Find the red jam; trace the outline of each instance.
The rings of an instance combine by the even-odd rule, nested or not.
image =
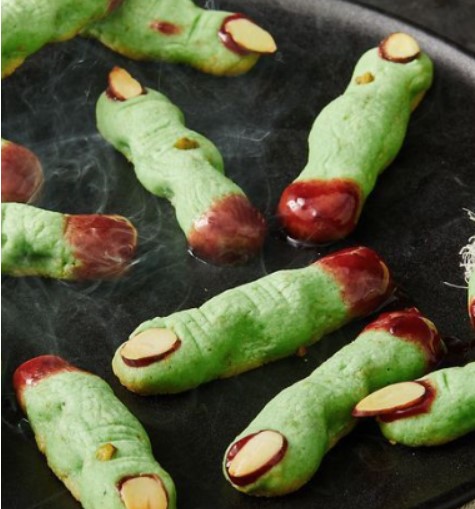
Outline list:
[[[419,345],[425,353],[427,358],[428,367],[432,367],[439,363],[441,359],[445,354],[445,346],[437,330],[433,324],[421,314],[419,310],[415,308],[411,308],[406,310],[381,314],[376,320],[367,326],[364,330],[384,330],[404,340],[413,342]]]
[[[249,49],[244,48],[234,41],[233,37],[226,30],[226,26],[228,22],[238,19],[249,19],[248,17],[240,13],[236,13],[229,16],[224,19],[218,34],[219,37],[224,46],[235,53],[242,55],[246,55],[250,53]]]
[[[362,202],[361,192],[357,184],[350,180],[334,179],[332,180],[314,180],[295,182],[289,185],[284,191],[279,202],[278,211],[282,224],[292,239],[307,243],[324,244],[336,241],[348,235],[355,227],[361,210]]]
[[[226,471],[232,483],[238,486],[244,486],[254,482],[281,461],[285,455],[288,447],[287,439],[283,437],[284,440],[282,448],[266,463],[256,470],[247,475],[236,477],[231,475],[228,470],[232,461],[243,447],[256,435],[266,430],[262,430],[244,437],[232,445],[227,455],[225,465]]]
[[[157,31],[165,35],[178,35],[181,31],[181,27],[172,23],[165,21],[155,20],[150,23],[150,28],[155,31]]]
[[[229,195],[219,201],[207,212],[201,217],[195,221],[192,230],[188,236],[188,240],[191,252],[198,258],[218,264],[233,264],[245,262],[261,250],[267,229],[265,220],[261,213],[252,205],[247,198],[241,195]]]
[[[419,380],[415,382],[426,387],[426,392],[421,400],[415,404],[402,409],[399,409],[391,413],[382,414],[378,416],[379,420],[386,423],[401,419],[418,415],[429,412],[436,395],[436,389],[426,380]]]
[[[23,389],[27,386],[31,386],[36,384],[46,377],[65,371],[76,371],[79,369],[70,364],[60,357],[53,355],[45,355],[36,357],[25,362],[16,369],[13,376],[13,386],[17,396],[18,401],[22,404],[22,395]]]
[[[2,143],[1,178],[1,196],[2,202],[15,202],[26,203],[32,201],[38,193],[43,183],[44,178],[42,168],[40,162],[34,153],[22,146],[12,142],[7,141]]]
[[[323,267],[331,273],[341,287],[342,295],[344,301],[353,316],[363,316],[369,314],[383,304],[389,297],[393,290],[393,285],[388,268],[376,252],[366,247],[356,247],[338,251],[317,261],[316,264]]]
[[[94,278],[115,276],[124,273],[135,253],[137,233],[133,225],[123,217],[113,215],[91,214],[89,215],[66,215],[65,237],[72,246],[74,255],[80,263],[75,268],[74,275],[79,278]]]

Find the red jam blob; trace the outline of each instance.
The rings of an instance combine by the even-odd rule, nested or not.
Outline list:
[[[227,23],[233,20],[244,18],[245,19],[249,19],[251,22],[250,18],[240,13],[235,13],[225,18],[218,33],[218,35],[223,45],[231,51],[240,55],[246,55],[251,53],[248,49],[244,48],[235,42],[232,36],[226,31],[226,27]]]
[[[219,201],[199,219],[195,220],[194,225],[188,237],[189,246],[192,254],[201,259],[218,264],[232,264],[243,263],[255,255],[261,250],[267,230],[266,221],[262,215],[249,201],[244,195],[229,195]]]
[[[22,146],[9,141],[2,142],[1,167],[1,198],[2,202],[14,202],[27,203],[31,201],[36,197],[42,186],[44,179],[41,163],[33,152]]]
[[[341,287],[342,295],[344,301],[353,316],[363,316],[369,314],[383,304],[390,296],[394,288],[388,268],[376,252],[366,247],[356,247],[338,251],[317,261],[317,265],[321,266],[333,276]]]
[[[88,215],[66,215],[65,237],[71,245],[76,259],[80,262],[75,269],[74,276],[86,279],[92,278],[109,277],[119,275],[125,271],[135,253],[137,233],[133,225],[127,219],[120,216],[112,215],[92,214]]]
[[[283,440],[283,445],[281,449],[261,467],[247,475],[243,476],[232,476],[229,472],[229,467],[232,461],[243,447],[256,435],[266,430],[261,430],[261,431],[247,435],[233,444],[230,448],[225,461],[225,466],[228,476],[232,483],[238,486],[244,486],[252,483],[262,476],[282,460],[285,455],[288,448],[288,441],[282,434]]]
[[[324,244],[336,241],[348,235],[355,227],[361,210],[362,202],[361,192],[357,184],[350,180],[335,179],[331,180],[311,180],[291,183],[283,192],[278,207],[278,214],[283,225],[291,238],[306,243]]]
[[[35,385],[43,379],[54,374],[65,371],[75,371],[79,369],[70,364],[59,356],[51,355],[42,355],[29,360],[20,365],[15,371],[13,377],[13,386],[18,400],[22,405],[22,392],[25,387]]]
[[[155,20],[150,23],[150,28],[155,31],[157,31],[165,35],[178,35],[181,31],[181,27],[172,23],[165,21]]]
[[[436,389],[426,380],[418,380],[414,382],[424,386],[426,390],[422,400],[411,406],[397,410],[393,412],[384,414],[378,416],[379,420],[386,423],[401,419],[418,415],[429,412],[436,395]]]
[[[384,330],[397,337],[418,344],[422,349],[426,355],[428,368],[435,366],[442,358],[445,354],[445,346],[434,324],[422,315],[418,309],[414,308],[410,308],[405,310],[381,314],[376,320],[367,326],[364,330]]]

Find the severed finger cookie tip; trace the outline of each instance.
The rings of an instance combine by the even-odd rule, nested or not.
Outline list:
[[[244,486],[252,483],[261,477],[281,461],[285,455],[288,445],[286,438],[279,432],[271,430],[264,430],[259,432],[246,436],[236,442],[230,447],[225,460],[225,470],[231,482],[237,486]]]
[[[292,183],[284,191],[279,202],[278,213],[282,224],[291,239],[308,244],[327,244],[346,237],[355,227],[360,213],[362,202],[360,189],[353,181],[341,179],[323,180],[314,180]]]
[[[382,41],[379,45],[379,53],[380,57],[391,62],[404,64],[412,61],[419,57],[421,50],[417,41],[411,36],[402,32],[397,32],[391,34]]]
[[[367,396],[356,405],[352,412],[353,417],[370,417],[393,413],[393,412],[408,408],[420,403],[425,396],[427,390],[425,386],[417,381],[413,382],[402,382],[385,387]]]
[[[145,90],[139,82],[134,78],[125,69],[115,66],[110,72],[108,78],[108,86],[106,93],[109,98],[119,101],[125,101],[139,96],[145,94]]]
[[[193,255],[203,260],[216,264],[228,264],[232,265],[244,263],[257,254],[262,248],[267,230],[266,221],[262,215],[249,201],[244,195],[229,195],[217,202],[214,206],[195,222],[192,230],[188,237],[189,246]]]
[[[232,51],[239,54],[255,53],[262,54],[272,54],[278,49],[272,35],[243,14],[233,14],[224,19],[219,34],[220,39],[225,46]]]
[[[42,167],[40,161],[34,153],[25,147],[7,140],[2,140],[1,161],[2,172],[1,179],[1,199],[4,203],[8,202],[29,203],[33,201],[38,195],[44,183],[44,177]]]
[[[322,266],[334,276],[341,286],[344,300],[354,316],[363,316],[369,314],[387,301],[394,289],[394,285],[388,267],[379,255],[373,249],[361,246],[341,250],[326,256],[315,263]]]
[[[22,395],[23,389],[27,386],[35,385],[42,380],[47,377],[63,371],[73,371],[78,369],[60,357],[53,355],[42,355],[29,360],[20,365],[15,371],[13,377],[13,386],[18,400],[22,405]]]
[[[136,476],[130,476],[123,479],[119,482],[118,487],[122,501],[127,509],[167,509],[169,505],[167,492],[160,478],[154,474],[144,474]]]
[[[132,367],[144,367],[164,359],[180,348],[181,342],[173,331],[163,328],[150,328],[130,338],[120,349],[120,356],[125,364]]]
[[[66,215],[65,236],[71,245],[78,264],[74,270],[74,278],[83,279],[108,278],[118,276],[126,271],[135,253],[137,242],[137,231],[130,221],[124,217],[116,215],[90,214],[86,215]]]
[[[415,343],[421,346],[426,355],[428,366],[432,367],[440,362],[446,353],[446,348],[442,340],[434,323],[421,314],[419,310],[415,308],[409,308],[409,309],[381,314],[378,318],[364,329],[366,331],[377,329],[386,331],[395,336],[401,337],[407,340]]]

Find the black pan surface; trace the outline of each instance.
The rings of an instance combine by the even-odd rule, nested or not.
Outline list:
[[[330,0],[235,0],[217,6],[248,13],[275,34],[280,50],[274,58],[264,58],[250,74],[228,80],[211,77],[181,66],[133,62],[112,53],[96,42],[79,39],[45,48],[3,83],[3,136],[24,144],[39,154],[47,179],[39,207],[72,213],[108,212],[128,215],[140,230],[139,259],[127,276],[116,282],[67,283],[30,278],[3,278],[3,320],[3,419],[3,501],[5,509],[71,509],[80,507],[50,471],[14,398],[10,378],[18,364],[38,354],[55,353],[105,378],[149,432],[156,457],[175,479],[181,509],[284,509],[453,508],[475,497],[475,434],[439,448],[414,450],[385,443],[373,423],[363,423],[328,454],[316,476],[298,493],[275,500],[255,499],[236,493],[221,475],[221,459],[227,444],[277,392],[306,375],[355,336],[370,319],[355,322],[312,347],[305,358],[289,358],[228,380],[213,382],[179,396],[142,398],[123,389],[111,372],[110,360],[117,346],[145,319],[198,305],[222,291],[282,268],[301,267],[334,249],[361,243],[374,248],[386,259],[401,287],[414,303],[437,324],[442,333],[468,342],[472,335],[466,314],[466,295],[458,252],[475,230],[463,208],[475,209],[475,59],[412,26],[358,6]],[[411,32],[435,61],[435,84],[413,117],[404,147],[369,198],[356,232],[343,243],[319,249],[297,249],[287,244],[272,216],[282,189],[301,171],[307,156],[306,138],[313,120],[324,105],[343,92],[358,56],[396,29]],[[223,152],[228,173],[271,219],[271,231],[262,255],[242,268],[220,268],[205,264],[187,255],[185,241],[169,204],[149,194],[136,180],[132,167],[102,139],[95,129],[94,103],[106,85],[106,75],[113,65],[123,65],[146,85],[161,90],[183,109],[190,127],[210,137]]]

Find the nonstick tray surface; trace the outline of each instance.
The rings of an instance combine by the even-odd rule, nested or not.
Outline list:
[[[47,177],[39,206],[68,213],[106,212],[126,215],[138,226],[140,246],[137,260],[129,274],[115,282],[68,283],[36,278],[3,278],[3,361],[2,366],[3,502],[5,509],[72,509],[80,506],[51,472],[35,444],[29,425],[15,402],[10,376],[20,363],[39,354],[54,353],[108,380],[117,395],[143,423],[151,438],[156,457],[175,479],[180,509],[356,509],[453,508],[475,497],[475,437],[474,433],[443,447],[415,450],[386,443],[373,423],[363,423],[328,454],[314,478],[296,494],[273,500],[251,498],[234,491],[221,474],[221,459],[227,445],[277,392],[305,376],[355,336],[370,319],[356,321],[310,348],[305,358],[294,356],[228,380],[216,381],[178,396],[141,398],[122,388],[112,373],[110,362],[116,347],[145,319],[198,305],[222,291],[283,268],[301,267],[332,250],[357,243],[373,247],[386,259],[407,299],[435,321],[443,335],[456,337],[468,342],[473,336],[466,314],[466,294],[458,252],[475,230],[463,208],[475,210],[475,60],[468,54],[412,26],[359,6],[335,0],[236,0],[212,5],[248,13],[275,35],[280,51],[273,57],[263,58],[249,74],[238,78],[215,78],[181,66],[130,61],[89,40],[78,39],[45,47],[3,83],[3,136],[28,146],[40,156]],[[412,118],[404,146],[395,162],[386,170],[368,200],[357,229],[348,239],[329,248],[298,249],[287,243],[273,216],[281,191],[303,168],[307,155],[307,136],[314,118],[327,103],[344,91],[357,58],[389,33],[401,30],[411,32],[435,61],[435,84]],[[271,220],[271,230],[262,255],[245,266],[220,268],[202,263],[189,255],[170,204],[149,194],[137,181],[131,165],[98,135],[95,125],[95,102],[106,85],[107,72],[115,65],[123,66],[149,87],[157,88],[183,109],[189,126],[211,138],[223,152],[228,173]]]

